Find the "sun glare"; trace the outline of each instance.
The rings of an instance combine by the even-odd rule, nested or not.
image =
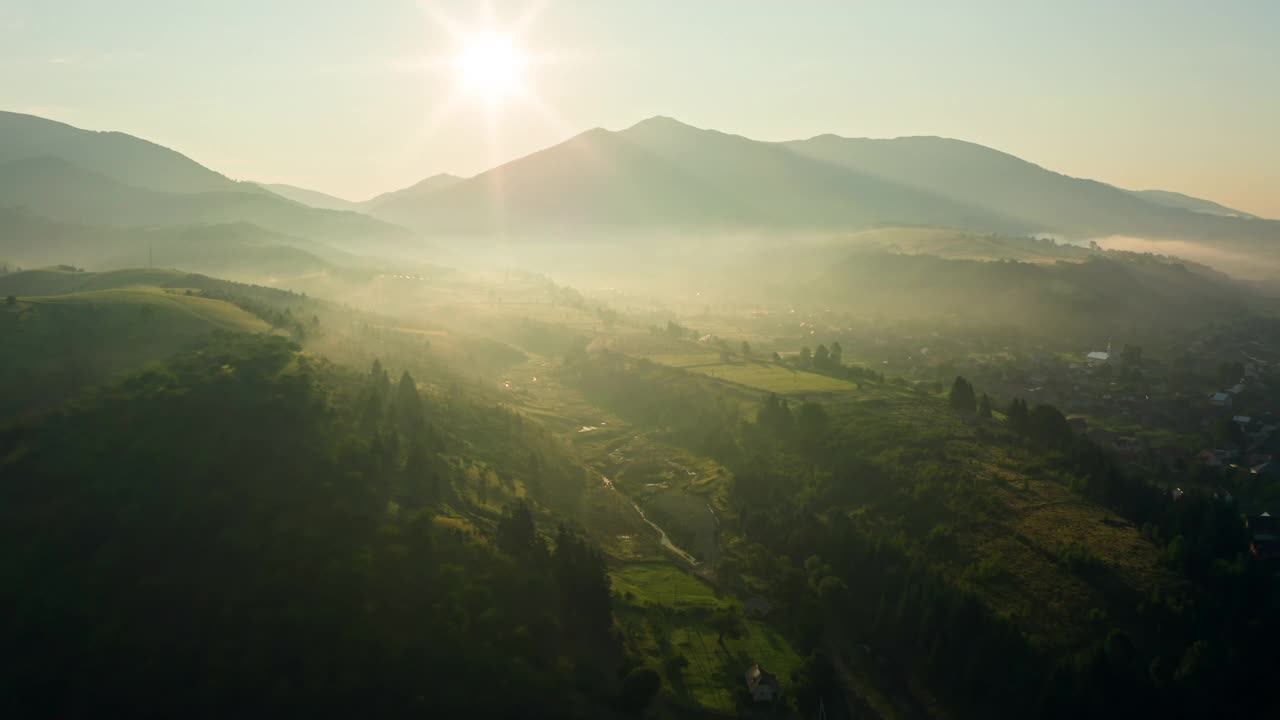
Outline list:
[[[507,38],[495,33],[485,33],[469,39],[456,59],[456,65],[460,82],[467,91],[485,98],[490,101],[499,101],[523,91],[523,75],[526,59],[518,48]]]

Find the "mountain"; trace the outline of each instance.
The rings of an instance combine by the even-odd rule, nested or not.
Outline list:
[[[36,156],[0,164],[0,206],[23,207],[53,220],[72,223],[123,226],[193,224],[249,222],[273,231],[324,241],[360,243],[381,240],[400,240],[411,235],[405,230],[360,214],[310,208],[253,187],[253,191],[225,190],[184,193],[159,191],[117,181],[54,156]]]
[[[691,127],[666,118],[654,118],[617,133],[595,128],[565,142],[423,196],[390,197],[370,211],[379,217],[422,229],[457,232],[499,232],[509,228],[534,231],[587,228],[675,229],[767,227],[799,230],[873,225],[910,218],[913,222],[962,226],[1007,227],[1013,224],[997,215],[934,194],[906,187],[798,154],[783,146]]]
[[[937,137],[910,137],[891,139],[844,138],[834,135],[826,135],[783,144],[794,152],[906,186],[938,194],[1015,220],[1022,232],[1063,234],[1081,239],[1119,235],[1212,242],[1272,251],[1280,241],[1280,222],[1244,216],[1226,217],[1200,211],[1207,202],[1191,198],[1175,203],[1163,192],[1155,202],[1149,194],[1137,194],[1100,182],[1063,175],[1002,152],[973,143]]]
[[[440,190],[450,187],[463,180],[463,178],[445,173],[441,173],[428,177],[409,187],[381,194],[362,203],[355,204],[361,209],[374,210],[389,203],[407,202],[417,198],[421,198]]]
[[[1207,202],[1166,193],[1135,193],[1096,181],[1066,176],[997,150],[972,143],[936,137],[909,137],[886,140],[823,136],[774,144],[692,127],[669,118],[654,117],[622,131],[590,130],[565,142],[423,195],[385,196],[370,212],[378,217],[426,231],[477,234],[541,233],[623,229],[641,231],[845,231],[887,226],[943,226],[987,233],[1060,235],[1081,240],[1118,236],[1193,242],[1219,250],[1280,256],[1280,221],[1262,220]]]
[[[1257,219],[1257,216],[1241,211],[1207,200],[1175,192],[1160,190],[1139,190],[1129,192],[1150,202],[1168,207],[1184,209],[1213,215]]]
[[[200,225],[164,225],[130,228],[55,222],[24,209],[0,207],[0,257],[16,266],[35,267],[62,264],[108,269],[153,264],[159,267],[176,267],[191,271],[245,277],[296,275],[328,269],[335,263],[351,267],[358,259],[323,244],[270,231],[247,222]]]
[[[313,208],[344,211],[358,211],[361,204],[321,192],[286,184],[278,184],[258,183],[259,186],[277,195]]]
[[[254,184],[237,182],[209,169],[173,150],[124,133],[83,130],[63,123],[31,115],[0,111],[0,163],[40,156],[54,157],[116,181],[147,189],[181,193],[228,191],[267,194]]]

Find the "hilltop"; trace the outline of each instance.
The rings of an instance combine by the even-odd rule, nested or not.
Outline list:
[[[120,374],[199,345],[217,332],[265,333],[271,330],[269,323],[228,301],[202,297],[199,290],[160,286],[177,284],[183,274],[166,271],[127,271],[100,275],[48,269],[0,276],[0,295],[18,295],[17,303],[0,311],[0,336],[4,336],[6,361],[0,369],[0,388],[4,388],[0,416],[7,417],[51,406],[78,394],[83,388],[105,382]]]

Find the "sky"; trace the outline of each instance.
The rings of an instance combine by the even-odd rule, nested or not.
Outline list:
[[[767,141],[801,138],[829,132],[851,137],[947,136],[988,145],[1063,173],[1136,189],[1160,188],[1203,197],[1255,214],[1280,219],[1280,3],[1273,0],[1154,0],[1047,2],[1036,0],[808,0],[791,3],[744,0],[377,1],[358,3],[329,0],[3,0],[0,8],[0,109],[36,114],[90,129],[121,130],[173,148],[233,178],[296,184],[358,201],[440,172],[468,175],[559,142],[593,126],[619,130],[654,114]],[[465,91],[452,60],[488,28],[511,34],[530,62],[524,73],[525,93],[494,103]]]

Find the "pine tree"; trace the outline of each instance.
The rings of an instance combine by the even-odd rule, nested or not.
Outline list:
[[[824,344],[819,344],[813,354],[813,365],[815,369],[822,370],[828,369],[830,362],[830,354],[828,349]]]
[[[418,393],[415,382],[406,369],[403,373],[398,386],[395,402],[396,408],[396,418],[401,431],[406,435],[413,436],[419,435],[425,423],[421,398]]]
[[[973,388],[971,384],[961,376],[957,376],[950,391],[949,399],[952,408],[957,411],[966,414],[973,414],[977,407]]]
[[[1024,434],[1028,431],[1029,425],[1029,411],[1026,401],[1019,398],[1014,398],[1010,403],[1007,415],[1009,428],[1015,432]]]
[[[989,419],[992,417],[992,411],[990,399],[988,395],[985,392],[981,397],[978,406],[977,413],[980,418]]]
[[[496,543],[499,549],[512,558],[541,564],[547,556],[546,544],[537,533],[532,513],[526,501],[521,501],[508,509],[503,518],[499,521],[496,531]]]

